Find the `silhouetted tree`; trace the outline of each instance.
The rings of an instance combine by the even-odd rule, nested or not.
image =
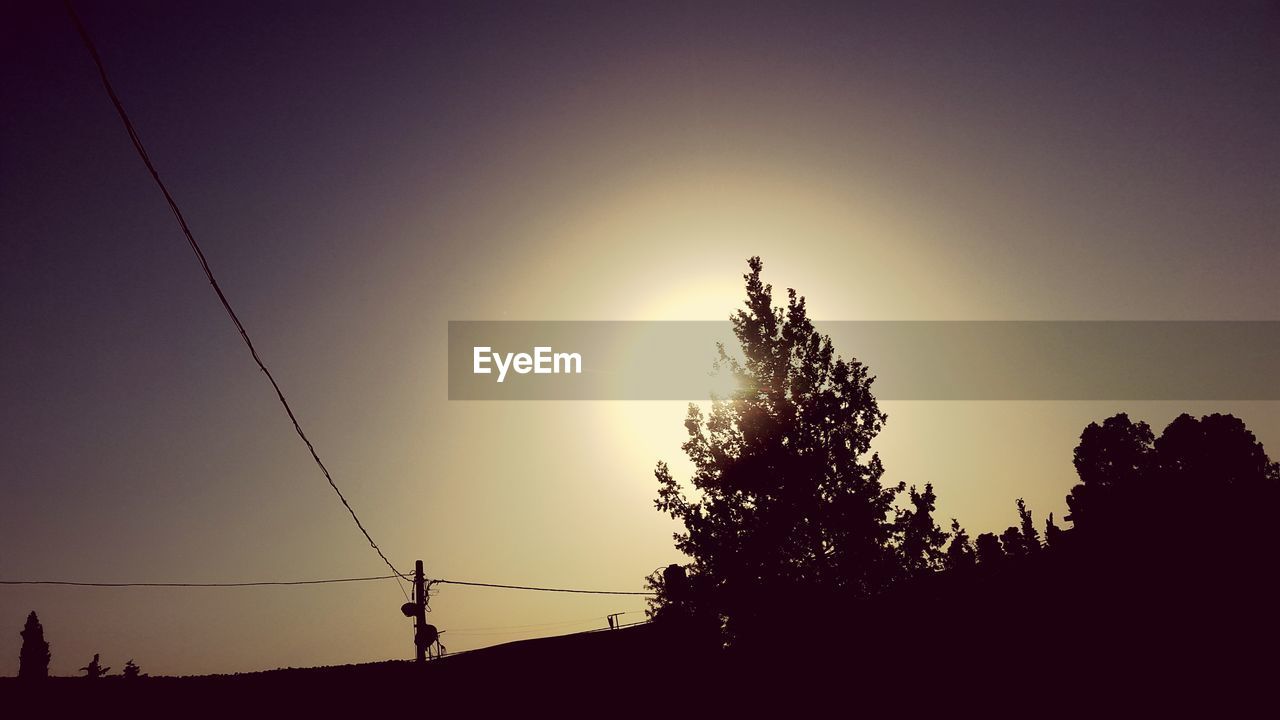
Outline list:
[[[48,670],[51,657],[50,647],[44,636],[43,628],[35,611],[31,611],[26,620],[24,628],[20,633],[23,642],[20,651],[20,662],[18,674],[20,678],[34,679],[48,677]]]
[[[755,631],[769,632],[780,603],[794,597],[826,595],[866,596],[879,592],[900,575],[890,512],[902,485],[883,487],[883,463],[869,448],[886,419],[870,390],[873,380],[864,364],[836,356],[829,337],[819,334],[808,317],[804,299],[790,289],[786,308],[772,306],[772,287],[761,282],[762,262],[751,257],[746,282],[746,306],[731,318],[742,355],[739,359],[720,346],[716,370],[733,375],[739,389],[728,398],[714,398],[708,417],[691,403],[685,424],[689,437],[682,447],[695,467],[690,482],[696,493],[688,498],[665,463],[658,463],[655,473],[659,487],[655,507],[682,522],[685,531],[675,534],[676,547],[691,558],[688,581],[691,600],[722,619],[730,640]]]
[[[962,528],[957,520],[953,518],[951,524],[951,541],[947,549],[944,561],[947,570],[957,570],[972,567],[976,561],[975,553],[970,539],[966,531]]]
[[[1074,452],[1073,462],[1081,482],[1072,489],[1066,499],[1070,513],[1065,517],[1079,528],[1094,524],[1115,522],[1115,516],[1123,512],[1120,507],[1122,494],[1139,484],[1149,475],[1153,463],[1154,438],[1150,427],[1144,422],[1132,423],[1126,414],[1121,413],[1105,420],[1101,426],[1093,422],[1086,427]]]
[[[1061,543],[1063,531],[1055,524],[1054,520],[1053,513],[1049,513],[1046,523],[1045,532],[1045,545],[1049,547],[1059,546]]]
[[[1262,445],[1242,421],[1232,415],[1212,414],[1198,420],[1185,413],[1173,420],[1154,443],[1158,482],[1172,490],[1193,493],[1208,480],[1233,491],[1257,489],[1267,484],[1270,467],[1269,460]]]
[[[1274,511],[1280,500],[1280,481],[1263,448],[1241,420],[1229,415],[1177,416],[1156,439],[1148,426],[1121,414],[1086,427],[1074,456],[1081,481],[1067,498],[1075,526],[1069,532],[1069,542],[1055,554],[1055,568],[1069,578],[1059,588],[1072,598],[1064,615],[1075,657],[1101,658],[1094,650],[1123,638],[1166,668],[1192,666],[1198,675],[1231,666],[1233,676],[1274,647],[1280,635],[1274,608]]]
[[[977,560],[980,565],[989,567],[1001,561],[1005,555],[999,538],[992,533],[980,533],[974,541]]]
[[[1020,531],[1023,554],[1033,554],[1042,548],[1038,531],[1035,529],[1031,511],[1026,506],[1025,501],[1019,497],[1016,502],[1020,523]]]
[[[1032,516],[1023,499],[1019,498],[1016,502],[1019,518],[1019,525],[1008,527],[1000,537],[1005,555],[1013,557],[1026,557],[1034,554],[1041,549],[1038,531],[1034,527]]]
[[[1277,500],[1277,472],[1258,440],[1237,417],[1215,413],[1198,419],[1186,414],[1178,415],[1156,439],[1146,423],[1131,421],[1122,413],[1086,428],[1075,451],[1075,464],[1082,482],[1068,494],[1069,519],[1094,542],[1110,542],[1136,548],[1136,543],[1155,550],[1163,542],[1162,552],[1188,551],[1205,552],[1215,536],[1236,535],[1247,529],[1245,517]],[[1181,519],[1183,531],[1170,535],[1162,525],[1170,518]]]
[[[99,660],[99,654],[94,654],[92,661],[86,666],[79,669],[85,673],[85,677],[92,679],[97,679],[107,674],[111,668],[101,666]]]
[[[914,486],[909,489],[911,508],[898,511],[897,523],[901,533],[899,548],[905,573],[910,576],[943,569],[945,555],[944,548],[949,535],[934,522],[932,515],[935,509],[936,498],[931,484],[926,484],[923,493],[918,492]]]
[[[129,659],[126,663],[122,670],[122,677],[126,679],[136,679],[142,676],[139,666],[134,663],[133,659]]]
[[[1005,557],[1023,557],[1028,554],[1025,547],[1022,535],[1018,527],[1014,526],[1009,526],[999,537],[1000,543]]]

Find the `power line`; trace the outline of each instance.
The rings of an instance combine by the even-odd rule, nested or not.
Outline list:
[[[645,591],[620,591],[577,589],[515,585],[438,579],[431,582],[442,584],[449,584],[465,586],[534,591],[586,594],[652,596],[656,593]]]
[[[220,583],[146,582],[131,583],[121,582],[99,582],[40,580],[0,580],[0,585],[31,585],[97,587],[150,587],[157,588],[164,587],[187,588],[236,587],[316,585],[321,584],[346,583],[398,579],[399,575],[383,575],[378,576],[307,580],[230,582]]]
[[[403,577],[402,573],[396,569],[367,531],[319,456],[314,446],[303,430],[278,383],[259,356],[247,332],[218,283],[205,256],[200,248],[176,202],[161,179],[123,105],[110,82],[103,62],[87,31],[69,0],[64,0],[64,5],[79,34],[99,71],[102,83],[127,131],[135,149],[164,196],[166,201],[225,311],[234,324],[260,370],[266,375],[300,438],[305,444],[314,460],[366,539],[382,560],[397,576]]]
[[[397,573],[393,575],[307,580],[227,582],[103,582],[48,580],[0,580],[0,585],[35,585],[101,587],[169,587],[192,588],[273,586],[307,585],[372,581],[392,579],[399,581],[403,576]],[[449,584],[473,587],[581,594],[651,596],[655,593],[644,591],[618,591],[530,586],[437,579],[430,580],[428,584]]]
[[[651,619],[644,620],[622,624],[618,624],[613,628],[599,628],[583,631],[582,634],[590,633],[607,632],[617,629],[620,629],[642,625],[650,624],[654,621]]]

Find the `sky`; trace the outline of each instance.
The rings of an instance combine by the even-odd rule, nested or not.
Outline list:
[[[1274,3],[300,3],[75,3],[137,128],[227,293],[328,466],[375,539],[401,568],[421,558],[432,578],[638,591],[646,574],[682,557],[672,549],[673,523],[652,508],[658,459],[682,471],[683,402],[450,402],[445,349],[448,320],[719,320],[740,306],[746,257],[761,255],[774,288],[796,287],[818,320],[1280,320],[1280,249],[1280,7]],[[14,2],[0,39],[0,579],[190,582],[325,578],[382,574],[384,569],[314,465],[220,307],[107,100],[91,61],[58,3]],[[130,657],[151,674],[189,674],[374,661],[413,654],[400,588],[389,582],[290,588],[188,590],[0,587],[0,675],[16,674],[21,623],[36,609],[52,646],[54,674],[73,674],[96,652],[117,669]],[[878,442],[890,481],[935,485],[940,519],[957,517],[972,534],[1012,525],[1021,496],[1041,523],[1073,485],[1071,453],[1085,424],[1124,410],[1160,429],[1179,413],[1235,412],[1279,455],[1280,411],[1275,402],[1125,402],[884,402],[890,420]],[[429,614],[451,652],[517,638],[604,626],[605,613],[642,611],[642,599],[444,587]]]

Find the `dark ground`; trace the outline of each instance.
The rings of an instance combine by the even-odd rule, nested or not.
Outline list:
[[[22,706],[24,717],[62,717],[71,712],[100,711],[114,718],[117,711],[146,715],[171,714],[184,708],[199,714],[250,716],[279,713],[320,712],[324,717],[339,711],[358,711],[360,715],[429,715],[436,710],[471,711],[484,718],[496,712],[524,711],[559,714],[598,714],[606,707],[639,708],[647,694],[659,695],[664,683],[684,683],[682,676],[705,663],[687,651],[669,647],[666,635],[652,624],[630,628],[521,641],[449,656],[419,666],[408,660],[356,665],[279,670],[231,675],[183,677],[144,677],[130,682],[115,676],[92,681],[79,677],[62,677],[34,682],[0,678],[0,707]]]
[[[1237,563],[1221,556],[1209,558],[1193,573],[1185,555],[1176,563],[1152,565],[1147,553],[1052,553],[1027,563],[1010,562],[991,571],[941,574],[870,601],[852,603],[778,602],[779,627],[766,640],[734,652],[699,646],[686,634],[661,623],[510,643],[419,665],[406,661],[183,678],[56,678],[32,683],[0,678],[0,717],[117,717],[185,714],[246,717],[299,714],[421,717],[444,711],[452,716],[689,717],[919,716],[952,713],[968,716],[1237,716],[1274,716],[1279,685],[1274,564]]]

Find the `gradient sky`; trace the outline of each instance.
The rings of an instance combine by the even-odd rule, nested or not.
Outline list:
[[[1213,3],[738,3],[112,3],[76,2],[138,129],[228,294],[341,486],[378,542],[402,568],[422,557],[431,577],[637,590],[645,573],[675,560],[671,522],[652,509],[654,461],[681,467],[683,403],[452,403],[446,400],[446,321],[464,319],[724,319],[741,301],[746,257],[763,255],[767,281],[801,291],[818,319],[1277,319],[1280,218],[1280,6],[1269,2]],[[308,457],[214,297],[110,106],[90,60],[57,2],[21,2],[9,8],[0,37],[0,579],[220,581],[373,575],[384,570]],[[130,657],[152,674],[227,672],[408,657],[413,649],[399,589],[385,582],[349,586],[208,590],[0,588],[0,674],[14,674],[24,614],[40,612],[57,674],[73,674],[95,651],[117,669]],[[1015,497],[1060,518],[1073,477],[1070,456],[1083,425],[1124,409],[1160,429],[1179,412],[1235,411],[1280,455],[1277,403],[902,403],[886,403],[886,480],[936,484],[941,519],[957,516],[973,535],[1013,523]],[[641,600],[443,587],[430,615],[451,650],[602,624],[605,612],[641,610]]]

